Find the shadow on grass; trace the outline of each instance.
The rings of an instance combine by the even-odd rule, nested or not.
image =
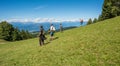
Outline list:
[[[50,43],[50,41],[49,41],[45,43],[43,44],[46,45]]]
[[[55,40],[59,38],[60,37],[57,37],[53,38],[53,40]]]
[[[52,39],[54,40],[48,41],[45,43],[43,44],[46,45],[59,38],[60,37],[56,37],[54,38]]]

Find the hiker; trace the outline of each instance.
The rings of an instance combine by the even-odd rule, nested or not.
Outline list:
[[[63,30],[63,27],[61,23],[60,24],[60,32],[64,31]]]
[[[53,40],[54,37],[52,36],[54,36],[55,28],[53,25],[54,24],[51,24],[50,29],[50,41]]]
[[[83,23],[83,19],[80,19],[81,27]]]
[[[40,26],[39,39],[39,43],[41,47],[44,43],[44,41],[46,38],[44,34],[44,30],[43,26]]]

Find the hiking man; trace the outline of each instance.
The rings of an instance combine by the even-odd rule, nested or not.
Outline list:
[[[83,19],[80,19],[81,27],[83,23]]]
[[[63,27],[61,23],[60,24],[60,32],[64,31],[63,30]]]
[[[54,24],[51,24],[50,29],[50,40],[53,40],[54,37],[52,36],[54,36],[55,28],[53,25]]]

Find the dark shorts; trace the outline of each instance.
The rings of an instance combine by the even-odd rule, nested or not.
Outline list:
[[[54,34],[54,32],[50,32],[50,36],[53,36]]]

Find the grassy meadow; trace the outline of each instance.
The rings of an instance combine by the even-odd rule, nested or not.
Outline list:
[[[48,38],[45,45],[43,46],[39,46],[38,38],[36,38],[20,41],[11,42],[7,42],[3,40],[0,40],[0,66],[119,66],[120,64],[120,16],[114,18],[105,20],[100,22],[82,27],[72,29],[64,31],[61,34],[60,32],[56,33],[55,34],[56,39],[50,42],[51,43],[47,43],[49,40],[49,36],[46,37]]]

